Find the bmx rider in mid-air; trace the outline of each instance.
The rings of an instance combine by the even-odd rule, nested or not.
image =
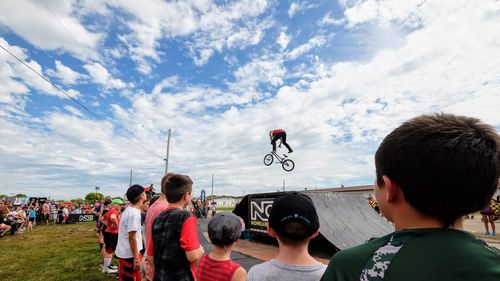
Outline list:
[[[273,147],[273,152],[276,152],[276,141],[279,140],[280,140],[279,148],[280,146],[281,148],[281,144],[284,144],[287,149],[289,150],[288,153],[292,153],[293,151],[286,141],[286,133],[284,130],[280,129],[274,129],[276,130],[271,130],[269,133],[270,140]]]

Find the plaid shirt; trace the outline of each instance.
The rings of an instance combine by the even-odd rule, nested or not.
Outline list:
[[[153,222],[152,230],[152,234],[154,245],[154,260],[155,266],[154,281],[195,281],[192,273],[189,260],[187,259],[185,251],[181,248],[180,241],[182,226],[187,219],[193,215],[190,212],[179,209],[168,209],[160,214]]]

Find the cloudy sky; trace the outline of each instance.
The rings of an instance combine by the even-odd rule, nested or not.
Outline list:
[[[0,16],[0,193],[10,194],[22,192],[32,196],[49,196],[66,199],[80,197],[100,186],[103,194],[122,195],[129,183],[129,173],[133,169],[133,183],[157,186],[164,172],[167,132],[172,129],[169,170],[191,175],[196,195],[204,187],[210,195],[211,174],[215,179],[214,194],[236,195],[277,190],[285,182],[287,190],[371,184],[374,177],[373,154],[384,136],[403,121],[423,113],[448,112],[477,117],[500,130],[500,1],[443,0],[439,1],[345,0],[332,1],[202,0],[171,1],[95,0],[21,0],[2,3]],[[268,130],[284,128],[294,152],[290,156],[296,163],[296,169],[287,174],[279,165],[263,166],[263,157],[270,149]],[[37,75],[34,70],[53,83],[59,90]]]

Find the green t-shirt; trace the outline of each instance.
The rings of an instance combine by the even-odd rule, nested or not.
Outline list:
[[[362,245],[343,250],[334,255],[320,281],[359,281],[363,269],[373,258],[375,252],[390,241],[392,237],[405,237],[402,246],[392,258],[388,267],[385,271],[384,281],[473,281],[500,281],[500,251],[488,245],[468,232],[450,229],[406,229],[395,232]],[[379,269],[386,266],[382,263]]]

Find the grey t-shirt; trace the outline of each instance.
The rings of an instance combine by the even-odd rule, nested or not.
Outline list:
[[[274,259],[254,266],[249,271],[247,275],[247,281],[276,281],[280,280],[291,281],[319,281],[326,268],[326,265],[320,263],[313,265],[297,265],[285,264]]]

